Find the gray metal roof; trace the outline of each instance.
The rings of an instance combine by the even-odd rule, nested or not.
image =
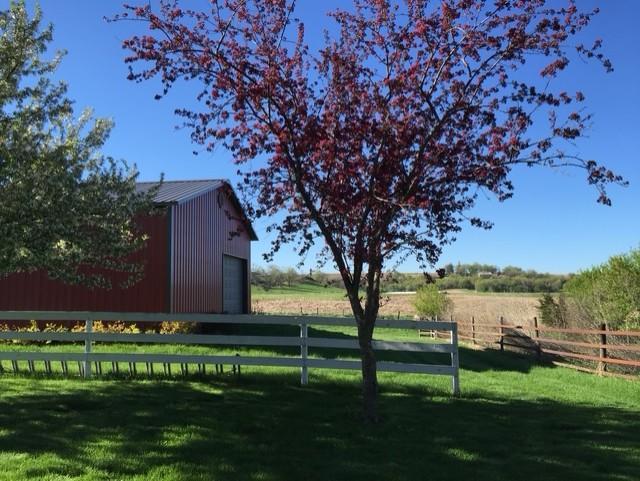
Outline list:
[[[204,179],[198,180],[163,181],[153,200],[155,204],[181,204],[207,192],[217,189],[223,186],[227,186],[231,194],[231,200],[242,215],[250,237],[253,240],[259,240],[250,222],[243,210],[241,204],[229,182],[223,179]],[[136,182],[136,190],[139,192],[146,192],[154,186],[158,185],[158,182]]]
[[[207,179],[203,180],[165,181],[163,181],[153,201],[158,204],[177,203],[182,203],[207,192],[218,188],[227,182],[221,179]],[[137,182],[136,187],[138,192],[146,192],[159,182]]]

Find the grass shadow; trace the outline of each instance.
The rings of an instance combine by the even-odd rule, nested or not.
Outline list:
[[[460,359],[460,368],[475,372],[498,371],[509,371],[523,373],[529,373],[533,367],[541,365],[551,368],[556,367],[550,363],[541,363],[533,356],[523,353],[508,351],[501,352],[495,349],[476,349],[462,345],[459,347]],[[165,349],[156,347],[153,352],[216,354],[234,352],[247,356],[256,355],[300,357],[300,347],[272,346],[202,346],[184,346],[184,349]],[[386,351],[376,350],[376,360],[405,363],[450,365],[450,354],[403,351]],[[229,333],[240,335],[245,334],[296,337],[296,326],[235,326]],[[309,347],[309,356],[330,359],[360,359],[359,349],[329,348]],[[139,344],[117,345],[96,343],[94,352],[143,352],[149,348],[147,344]],[[309,330],[310,337],[346,340],[356,340],[356,336],[329,329],[313,328]],[[69,344],[47,346],[29,346],[34,351],[45,350],[55,352],[59,350],[69,350]],[[70,369],[77,374],[76,363],[69,363]],[[12,370],[7,361],[3,361],[4,370]],[[161,374],[160,365],[156,365],[155,376]],[[21,361],[21,371],[26,371],[25,362]],[[81,344],[74,344],[79,353],[82,348]],[[110,363],[104,363],[106,374]],[[139,374],[145,374],[143,365]],[[12,350],[14,346],[6,346]],[[196,370],[193,365],[190,370]]]
[[[17,394],[10,388],[21,380],[12,381],[7,395],[0,399],[0,464],[6,473],[15,470],[16,475],[7,479],[39,479],[55,475],[86,479],[239,480],[268,479],[287,480],[377,480],[420,479],[441,480],[449,479],[508,480],[526,476],[539,480],[635,480],[640,469],[637,435],[640,412],[555,402],[506,400],[483,394],[453,400],[435,388],[396,388],[382,395],[381,404],[386,420],[379,426],[366,426],[359,420],[359,389],[356,383],[319,380],[307,388],[296,387],[295,376],[270,374],[202,382],[107,382],[47,381]],[[3,461],[7,455],[26,456],[31,462],[11,466]]]
[[[538,361],[534,356],[524,353],[509,351],[500,351],[492,348],[478,349],[463,346],[459,346],[460,362],[461,368],[467,370],[475,372],[498,371],[510,371],[522,373],[529,373],[533,367],[542,365],[549,368],[556,368],[551,362]]]

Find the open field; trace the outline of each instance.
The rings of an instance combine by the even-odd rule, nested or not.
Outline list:
[[[324,287],[316,284],[308,283],[295,284],[290,287],[276,287],[266,290],[264,288],[253,285],[251,293],[253,301],[257,301],[282,298],[288,298],[307,299],[311,298],[316,299],[324,299],[339,300],[343,299],[345,293],[343,289],[328,286]]]
[[[351,311],[343,290],[335,288],[303,284],[288,288],[279,288],[266,291],[259,289],[252,290],[252,309],[258,313],[275,314],[286,313],[301,314],[349,315]],[[456,319],[470,319],[472,315],[480,322],[494,321],[497,317],[502,316],[511,322],[529,322],[537,313],[536,308],[540,294],[531,294],[477,293],[473,291],[452,290],[447,293],[453,302],[452,316]],[[412,317],[416,314],[413,304],[414,294],[390,294],[384,296],[384,304],[380,310],[381,316],[391,316]]]
[[[640,383],[614,379],[604,379],[535,363],[517,354],[461,349],[461,399],[449,397],[449,379],[416,375],[381,374],[383,424],[364,426],[359,417],[359,373],[339,371],[311,371],[310,386],[301,388],[296,369],[247,368],[240,377],[229,375],[164,379],[113,379],[87,380],[0,375],[0,481],[51,480],[95,481],[100,480],[142,481],[341,480],[407,480],[428,479],[514,480],[518,478],[542,480],[637,480],[640,464],[637,428],[640,423]]]
[[[452,314],[454,319],[467,320],[474,316],[477,321],[484,322],[495,321],[499,316],[503,316],[507,321],[517,323],[529,323],[538,313],[537,309],[539,294],[520,293],[516,294],[492,293],[481,293],[459,290],[453,290],[448,293],[453,303],[453,309]]]

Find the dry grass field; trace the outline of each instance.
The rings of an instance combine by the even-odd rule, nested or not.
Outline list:
[[[537,308],[540,295],[536,294],[481,294],[461,290],[459,291],[450,291],[449,296],[453,303],[453,317],[459,321],[470,320],[473,315],[478,322],[489,322],[494,321],[502,315],[507,323],[528,324],[538,313]]]
[[[481,322],[495,321],[499,316],[503,316],[507,322],[527,324],[536,315],[539,295],[525,294],[481,294],[470,291],[460,290],[452,290],[447,293],[454,304],[451,314],[456,320],[463,321],[475,316],[476,321]],[[273,294],[254,293],[252,305],[254,312],[269,314],[350,315],[350,305],[339,290],[333,290],[315,295],[311,292],[297,292],[293,289],[289,292],[283,290]],[[413,317],[416,313],[413,305],[414,293],[406,294],[391,294],[384,297],[384,302],[380,312],[383,317],[399,316],[405,317]]]

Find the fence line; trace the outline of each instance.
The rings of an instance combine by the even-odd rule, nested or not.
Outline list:
[[[525,326],[518,324],[508,323],[501,317],[494,323],[478,323],[473,316],[469,321],[458,321],[460,339],[476,344],[493,345],[498,344],[501,351],[506,346],[534,352],[537,358],[546,357],[556,365],[573,368],[582,371],[606,375],[638,378],[627,373],[609,372],[608,366],[616,366],[630,368],[640,368],[640,356],[628,357],[640,352],[640,331],[626,330],[609,330],[605,324],[601,324],[599,329],[560,328],[539,326],[537,318],[533,317],[533,326]],[[569,336],[579,335],[597,337],[597,341],[585,340],[576,340],[550,337],[547,333]],[[638,344],[619,344],[610,342],[621,337],[638,339]],[[592,362],[598,363],[595,369],[565,362],[573,360]],[[597,351],[597,356],[584,351]],[[610,351],[616,351],[619,356],[612,356]]]
[[[153,363],[162,364],[166,372],[172,364],[180,364],[183,371],[188,369],[188,364],[197,364],[199,372],[206,372],[206,365],[222,366],[226,363],[238,368],[242,365],[292,367],[300,368],[301,384],[307,385],[309,368],[361,370],[361,361],[309,357],[309,348],[360,349],[356,339],[338,339],[309,336],[309,326],[354,326],[353,320],[329,317],[193,314],[166,314],[59,311],[0,311],[0,321],[32,320],[39,321],[79,321],[85,324],[84,332],[63,332],[47,331],[29,332],[9,330],[0,332],[0,340],[84,342],[84,351],[80,353],[23,351],[0,351],[0,372],[4,370],[1,361],[11,361],[14,372],[18,370],[18,361],[27,361],[31,372],[34,368],[34,361],[45,362],[45,371],[51,372],[51,362],[61,362],[63,373],[69,372],[67,362],[77,362],[82,375],[89,379],[95,373],[102,374],[102,363],[112,363],[112,370],[118,371],[118,363],[129,363],[130,371],[135,372],[137,363],[146,363],[148,372],[153,370]],[[425,329],[450,332],[448,343],[434,343],[373,340],[372,347],[378,351],[450,354],[450,364],[427,364],[377,361],[378,371],[430,374],[451,376],[454,396],[459,394],[459,364],[457,330],[457,323],[445,322],[402,320],[380,320],[376,328],[410,329],[414,330]],[[165,321],[249,325],[286,325],[299,327],[299,335],[294,336],[127,333],[93,332],[93,320],[135,322],[143,323]],[[93,352],[93,342],[143,343],[193,345],[258,346],[300,347],[299,356],[271,356],[188,354],[158,354]]]

